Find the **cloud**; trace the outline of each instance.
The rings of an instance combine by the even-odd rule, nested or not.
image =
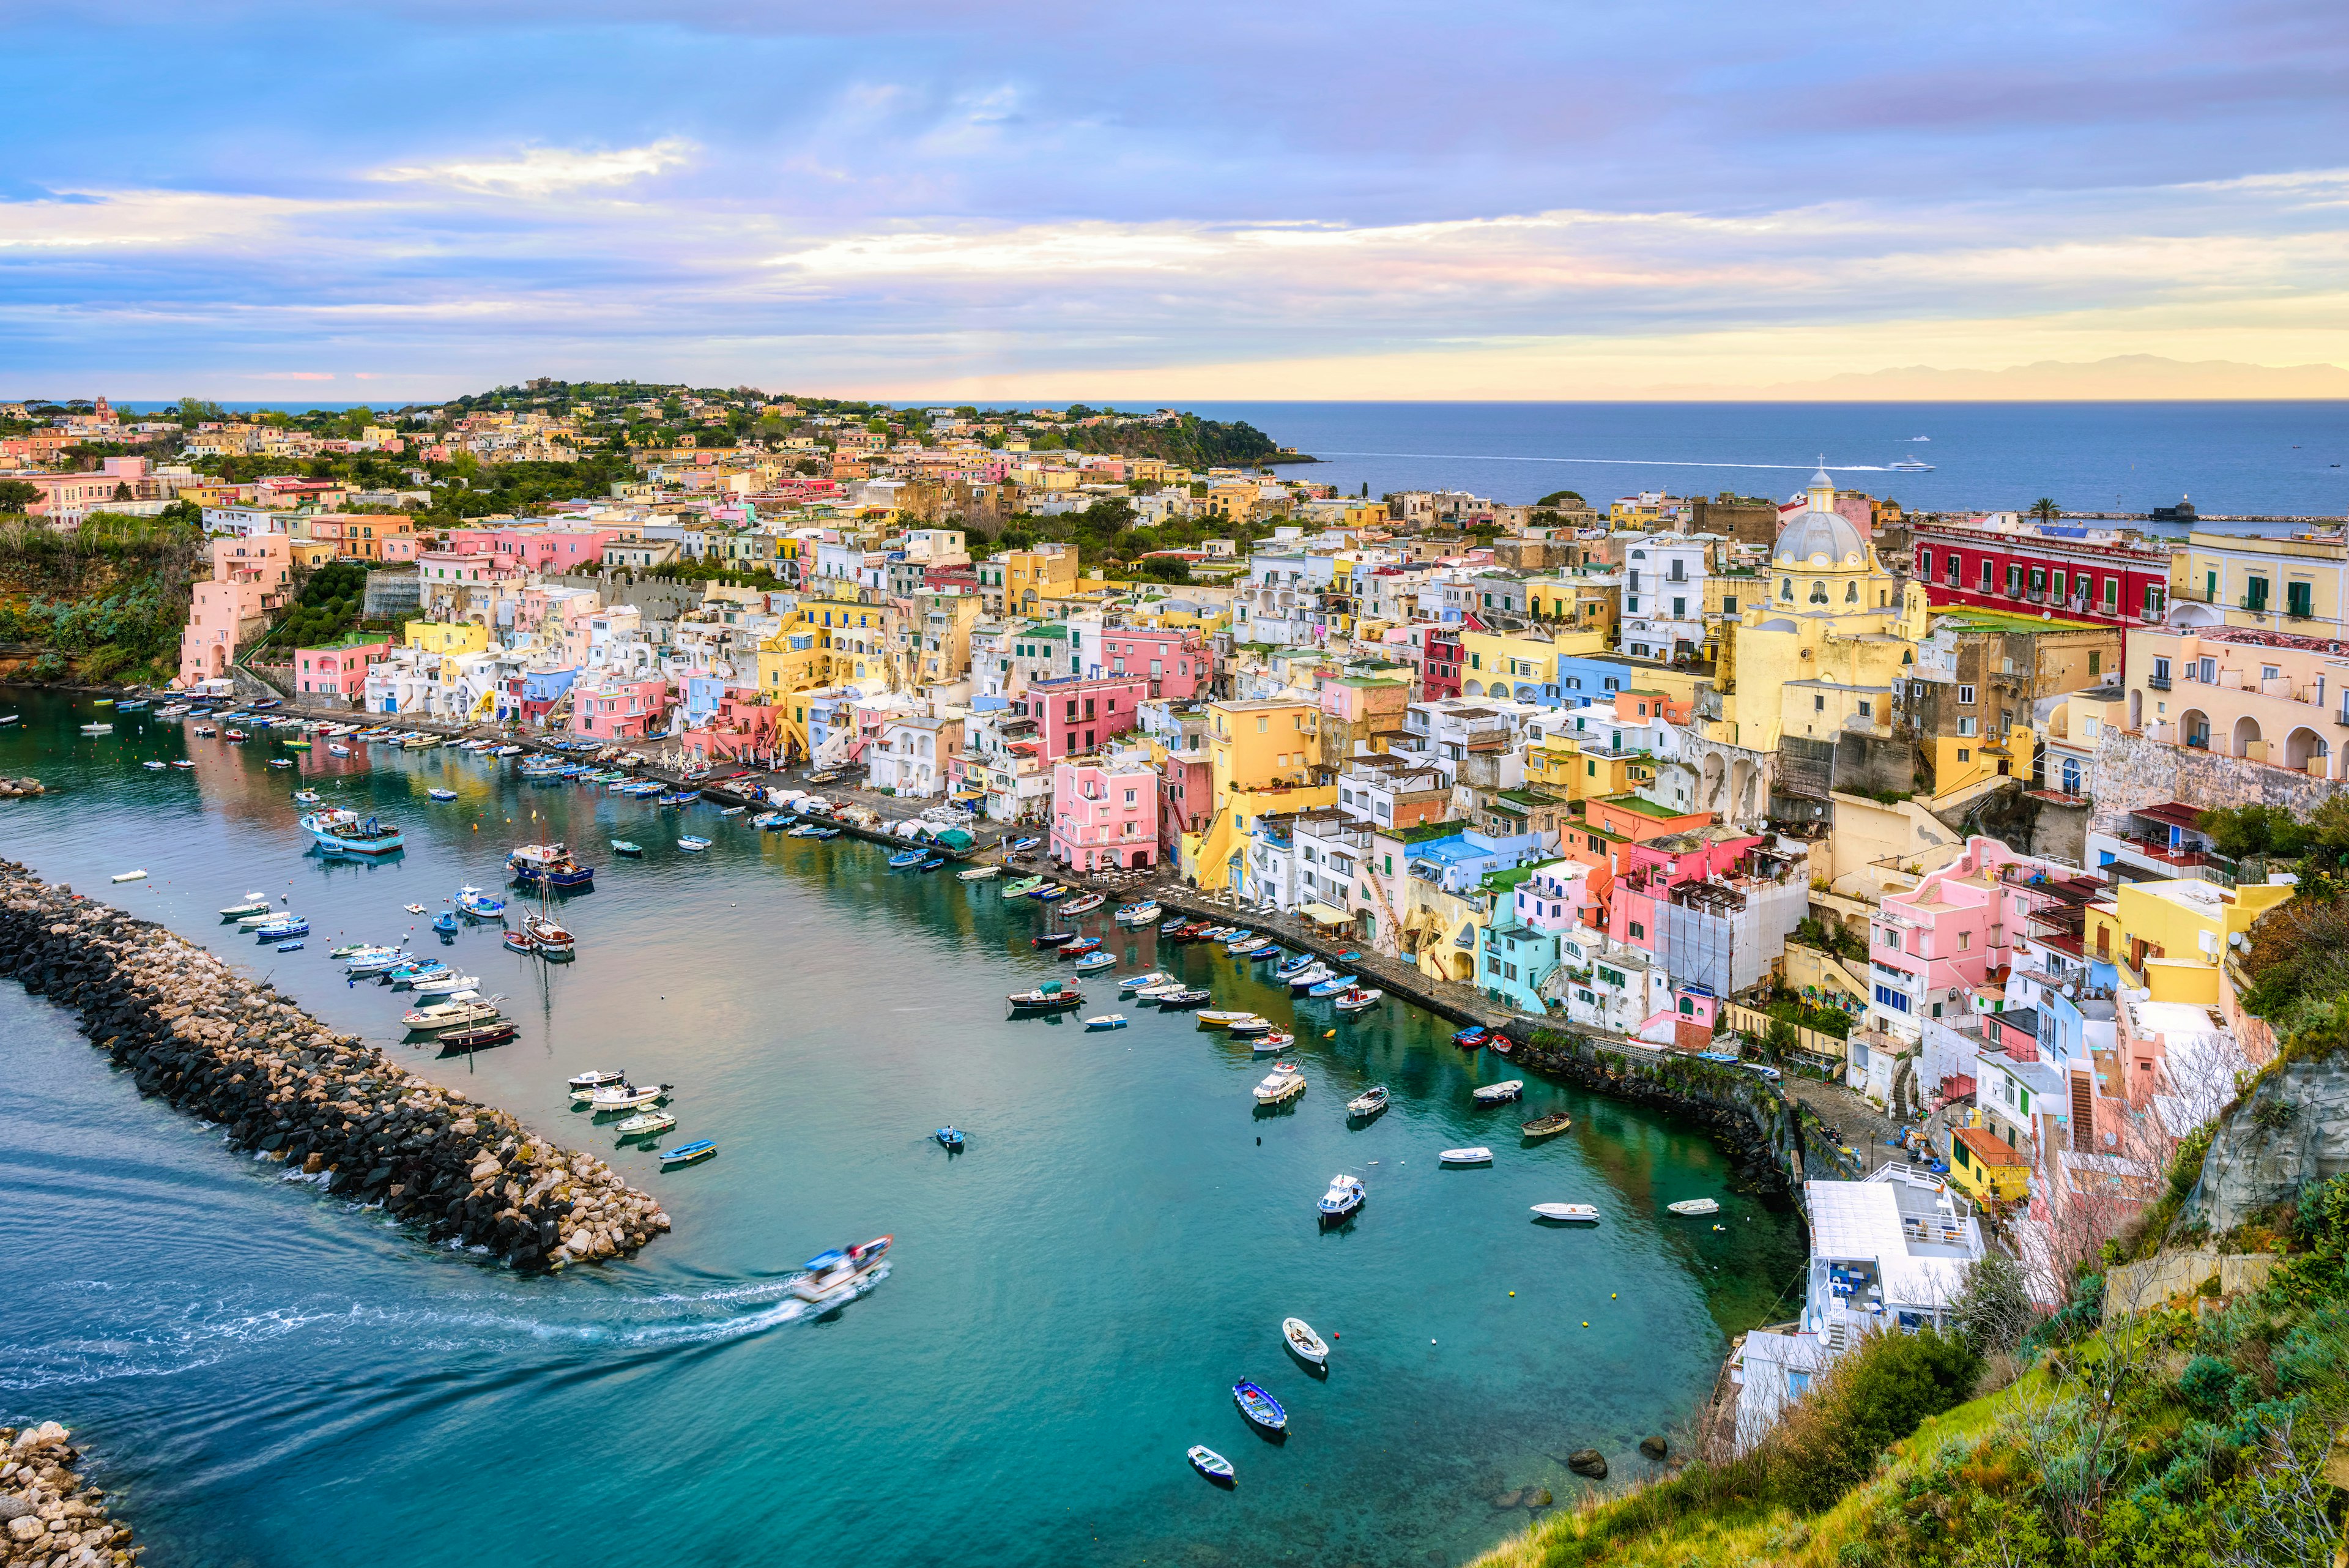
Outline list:
[[[378,181],[441,185],[475,193],[539,198],[587,187],[627,184],[688,162],[695,149],[691,142],[672,137],[634,148],[601,151],[533,147],[503,160],[462,160],[428,165],[389,167],[374,171],[369,177]]]

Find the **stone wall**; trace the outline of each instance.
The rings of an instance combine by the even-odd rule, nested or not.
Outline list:
[[[2105,1314],[2113,1316],[2159,1306],[2176,1297],[2196,1294],[2207,1282],[2217,1280],[2221,1295],[2231,1296],[2265,1285],[2279,1260],[2274,1253],[2222,1254],[2214,1249],[2166,1251],[2146,1262],[2114,1267],[2106,1273]]]
[[[1874,795],[1885,794],[1907,796],[1918,788],[1919,761],[1914,744],[1904,735],[1878,735],[1863,731],[1846,730],[1836,736],[1831,791]]]
[[[2256,803],[2279,806],[2302,816],[2345,786],[2338,782],[2317,779],[2280,767],[2151,740],[2140,734],[2107,726],[2092,761],[2090,794],[2095,805],[2088,830],[2116,834],[2126,829],[2127,814],[2132,808],[2175,800],[2205,809]]]

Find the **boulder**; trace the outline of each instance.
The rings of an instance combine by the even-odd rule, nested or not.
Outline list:
[[[1599,1449],[1587,1448],[1574,1452],[1568,1459],[1568,1469],[1575,1473],[1589,1479],[1605,1480],[1609,1472],[1608,1461]]]
[[[1669,1448],[1666,1439],[1660,1436],[1650,1436],[1642,1438],[1639,1445],[1640,1452],[1651,1460],[1661,1462],[1668,1457]]]

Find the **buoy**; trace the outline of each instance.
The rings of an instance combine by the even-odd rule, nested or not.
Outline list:
[[[1618,1299],[1618,1296],[1616,1293],[1610,1293],[1610,1300]]]
[[[1581,1326],[1588,1328],[1589,1325],[1588,1322],[1586,1320],[1582,1322]]]
[[[1513,1298],[1516,1294],[1513,1290],[1507,1293],[1509,1296]]]

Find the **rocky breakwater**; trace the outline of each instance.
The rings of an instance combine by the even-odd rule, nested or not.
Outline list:
[[[37,778],[27,776],[15,779],[0,778],[0,798],[39,797],[47,793],[45,785]]]
[[[73,1468],[77,1458],[65,1427],[52,1420],[21,1429],[0,1428],[0,1568],[75,1568],[100,1564],[127,1565],[136,1561],[143,1549],[133,1547],[129,1527],[109,1518],[101,1492],[87,1486]]]
[[[148,1093],[226,1128],[230,1147],[246,1148],[412,1222],[431,1240],[484,1250],[523,1270],[630,1256],[671,1224],[654,1199],[627,1186],[600,1160],[533,1136],[512,1116],[409,1072],[354,1035],[337,1034],[275,992],[169,930],[46,883],[21,866],[0,861],[0,972],[77,1012],[80,1028]]]

